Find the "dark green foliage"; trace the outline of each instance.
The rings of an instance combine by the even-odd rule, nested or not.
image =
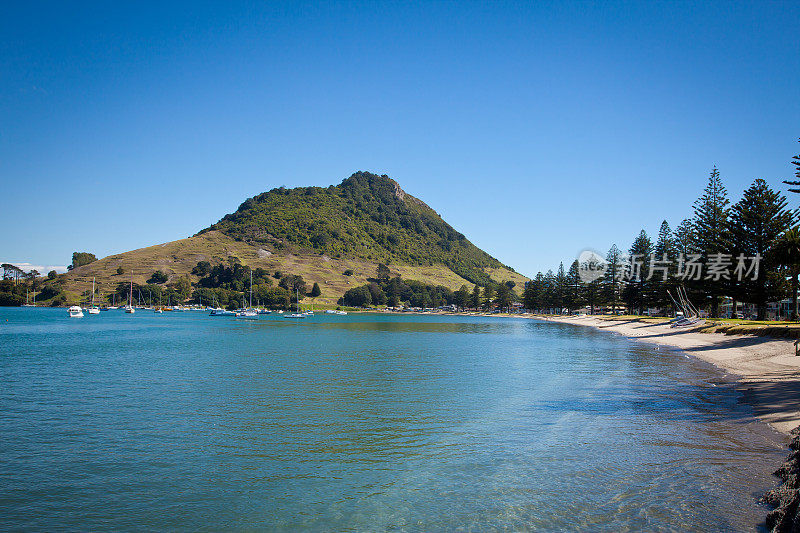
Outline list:
[[[342,297],[338,301],[339,305],[344,305],[354,307],[367,307],[372,305],[372,297],[367,285],[363,285],[346,291]]]
[[[480,306],[480,295],[481,293],[479,285],[474,285],[472,293],[470,297],[470,302],[469,306],[474,309],[478,309]]]
[[[406,306],[427,308],[437,307],[454,303],[454,293],[446,287],[430,285],[414,280],[404,280],[397,276],[386,280],[375,282],[348,290],[339,301],[339,305],[344,305],[354,307],[382,305],[386,304],[394,307],[403,302]]]
[[[146,283],[158,284],[162,284],[168,282],[168,275],[163,272],[157,269],[151,276]]]
[[[791,320],[797,320],[798,316],[798,286],[800,282],[800,227],[796,227],[786,230],[778,240],[775,246],[774,252],[777,263],[787,268],[790,276],[792,301],[790,312]]]
[[[48,272],[47,276],[49,280],[52,280],[57,278],[57,274],[55,270],[52,270]]]
[[[694,216],[692,220],[695,242],[694,246],[701,254],[703,264],[707,265],[712,254],[727,253],[731,247],[731,238],[729,230],[730,202],[727,196],[727,192],[722,183],[718,169],[714,166],[703,194],[694,204]],[[704,280],[702,282],[703,293],[707,294],[712,317],[718,317],[719,298],[726,290],[727,280]]]
[[[205,276],[200,279],[197,283],[199,287],[208,288],[222,288],[239,292],[249,290],[250,276],[251,271],[249,267],[243,265],[237,261],[229,261],[229,266],[219,264],[212,266]],[[272,281],[269,277],[267,271],[262,268],[257,268],[252,271],[253,286],[260,284],[271,285]]]
[[[9,292],[0,291],[0,306],[20,306],[25,303],[25,299],[23,296]]]
[[[280,188],[263,193],[245,201],[236,212],[228,215],[211,227],[240,240],[276,244],[286,242],[299,247],[311,248],[335,257],[356,257],[384,262],[401,262],[416,265],[444,264],[457,274],[474,283],[485,284],[492,282],[483,269],[487,267],[501,267],[501,263],[476,247],[439,217],[432,209],[412,196],[405,194],[392,179],[365,172],[357,172],[338,185],[325,188],[311,187],[290,189]]]
[[[116,269],[117,276],[118,275],[122,275],[125,273],[125,269],[121,266]]]
[[[631,259],[631,269],[629,278],[622,293],[623,298],[631,312],[637,312],[641,315],[651,302],[651,292],[652,283],[648,280],[649,268],[649,259],[650,255],[653,251],[652,243],[644,230],[641,230],[640,234],[634,241],[629,251]]]
[[[62,293],[61,292],[60,288],[55,284],[51,285],[46,285],[42,288],[41,292],[37,294],[37,301],[48,300],[57,296]]]
[[[352,276],[354,275],[354,271],[352,269],[348,269],[343,272],[343,275],[348,276]]]
[[[501,309],[509,308],[511,304],[515,299],[510,287],[507,284],[503,283],[496,286],[495,291],[495,297],[494,301],[495,305]]]
[[[464,309],[470,306],[470,293],[466,285],[462,285],[454,294],[454,302],[457,307]]]
[[[212,267],[209,261],[201,261],[192,269],[191,274],[201,277],[207,276],[211,271]]]
[[[382,263],[378,263],[376,275],[377,279],[382,281],[390,279],[391,274],[390,270],[387,265]]]
[[[783,195],[771,189],[763,179],[757,179],[744,193],[742,199],[731,208],[732,255],[735,257],[742,253],[749,257],[757,254],[763,258],[760,267],[761,273],[756,280],[744,279],[740,282],[735,275],[731,280],[733,292],[740,299],[756,303],[759,321],[766,319],[767,302],[780,300],[784,292],[784,278],[777,273],[778,264],[773,249],[785,230],[793,225],[795,218],[794,213],[786,209],[787,201]]]
[[[794,181],[790,181],[786,180],[782,182],[795,187],[800,186],[800,154],[793,156],[791,163],[795,166],[795,175],[798,179]],[[800,193],[800,189],[796,188],[790,188],[788,192],[796,193]],[[797,141],[800,142],[800,139]]]
[[[309,295],[314,298],[319,297],[322,293],[322,292],[317,282],[315,282]]]
[[[494,292],[494,288],[491,284],[483,288],[483,300],[482,304],[485,309],[491,309],[493,306]]]
[[[77,268],[84,265],[89,264],[97,260],[96,256],[94,254],[86,252],[74,252],[72,256],[72,264],[67,267],[71,270]]]
[[[300,298],[302,299],[306,292],[306,283],[301,275],[286,274],[280,279],[279,286],[290,292],[292,297],[295,297],[296,293],[300,292]]]

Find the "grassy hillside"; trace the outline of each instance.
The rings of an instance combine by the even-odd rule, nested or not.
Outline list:
[[[343,181],[340,185],[327,187],[277,188],[246,200],[238,209],[204,231],[217,230],[236,239],[277,249],[292,246],[315,250],[332,258],[354,257],[373,262],[398,263],[419,266],[430,266],[441,263],[466,280],[483,285],[491,281],[486,269],[508,268],[470,242],[465,236],[454,229],[426,204],[403,191],[393,179],[359,171]]]
[[[70,303],[77,302],[82,292],[91,289],[93,276],[101,292],[108,293],[120,282],[130,282],[144,284],[154,271],[160,270],[168,274],[170,283],[182,276],[187,276],[195,284],[199,278],[190,274],[192,269],[200,261],[219,263],[227,262],[228,257],[237,257],[245,266],[301,275],[310,285],[317,281],[322,289],[322,295],[315,301],[321,305],[334,305],[337,299],[349,289],[366,283],[367,279],[375,276],[377,263],[357,258],[333,258],[311,251],[296,251],[273,253],[260,246],[238,241],[213,229],[196,236],[106,257],[60,276]],[[456,274],[442,264],[424,265],[389,264],[392,275],[400,274],[404,279],[415,279],[426,283],[442,285],[456,291],[461,285],[473,286],[470,282]],[[491,274],[500,281],[521,279],[521,275],[508,271],[506,277],[500,275],[503,269],[498,269]],[[343,275],[346,270],[353,270],[353,276]],[[121,275],[116,272],[120,266],[126,272]],[[517,282],[517,290],[523,283]]]
[[[200,280],[191,271],[200,261],[226,265],[234,257],[244,266],[303,276],[308,285],[319,284],[323,294],[315,301],[321,305],[333,305],[348,289],[362,285],[375,276],[378,262],[388,264],[392,274],[456,290],[464,284],[471,289],[474,283],[515,281],[515,292],[520,293],[527,278],[515,272],[475,246],[445,222],[427,205],[406,193],[389,177],[359,172],[335,186],[272,190],[245,201],[237,211],[192,237],[110,256],[77,268],[59,277],[69,303],[77,302],[82,292],[90,289],[93,276],[102,292],[109,293],[120,282],[145,283],[156,270],[166,273],[170,284],[184,276],[194,285]]]

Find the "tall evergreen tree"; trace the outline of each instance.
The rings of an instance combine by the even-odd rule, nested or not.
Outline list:
[[[469,307],[470,299],[470,294],[468,289],[466,285],[462,285],[458,290],[454,292],[454,302],[456,306],[462,310]]]
[[[621,254],[616,244],[613,244],[606,255],[607,268],[603,280],[603,296],[606,301],[611,304],[612,315],[616,313],[616,306],[620,299],[620,289],[619,274],[622,267],[621,260]]]
[[[483,288],[483,305],[486,310],[491,309],[492,307],[494,295],[494,288],[490,285]]]
[[[539,271],[534,278],[526,285],[523,295],[523,304],[526,309],[534,311],[541,311],[544,307],[544,275]]]
[[[565,298],[565,306],[572,312],[584,305],[584,300],[583,296],[584,290],[584,284],[580,277],[580,266],[578,260],[575,260],[571,265],[567,274],[567,284]]]
[[[551,313],[555,312],[557,307],[559,307],[561,301],[557,293],[558,293],[556,277],[552,270],[548,270],[544,276],[543,293],[543,306],[547,311]]]
[[[702,290],[707,294],[710,306],[711,317],[719,317],[719,301],[725,290],[728,280],[722,279],[715,279],[710,276],[709,266],[717,254],[726,254],[730,249],[729,220],[730,208],[726,190],[722,183],[718,170],[715,166],[711,172],[708,182],[703,194],[694,204],[694,216],[692,220],[695,238],[694,246],[701,255],[703,266]]]
[[[564,268],[563,262],[561,262],[555,277],[554,298],[554,307],[558,309],[558,313],[562,313],[563,309],[566,305],[568,289],[568,281],[566,272]]]
[[[479,309],[481,301],[480,296],[481,291],[479,286],[475,285],[472,292],[470,302],[470,306],[475,309]]]
[[[649,306],[651,300],[649,288],[652,284],[647,280],[649,269],[649,259],[653,249],[652,243],[644,230],[641,230],[631,247],[629,253],[631,260],[631,268],[630,277],[623,291],[623,296],[628,306],[631,313],[643,314],[645,308]]]
[[[733,250],[736,257],[740,253],[750,257],[758,255],[761,259],[759,271],[755,280],[750,275],[739,283],[738,276],[732,276],[732,280],[744,300],[756,304],[758,311],[758,321],[766,318],[767,302],[781,299],[783,292],[783,285],[773,249],[778,240],[794,223],[794,214],[786,209],[787,199],[778,192],[771,189],[763,179],[756,179],[750,187],[745,191],[741,200],[732,206],[730,222]]]
[[[675,243],[673,239],[673,232],[665,219],[661,224],[657,240],[653,252],[653,265],[649,272],[651,293],[653,303],[663,311],[671,307],[671,300],[666,292],[672,288],[675,283],[674,275],[677,256]]]
[[[791,280],[791,289],[792,303],[790,311],[791,320],[797,320],[798,316],[798,279],[800,276],[800,227],[797,226],[785,232],[779,239],[775,247],[775,254],[777,259],[780,264],[788,269]]]
[[[793,156],[791,163],[795,166],[795,176],[799,179],[792,181],[785,180],[783,183],[797,187],[800,186],[800,154]],[[796,193],[800,193],[800,189],[796,188],[790,188],[788,192]],[[797,140],[800,142],[800,139]]]
[[[504,283],[502,283],[496,286],[495,293],[495,297],[494,301],[495,305],[501,309],[509,309],[513,300],[513,295],[510,287]]]

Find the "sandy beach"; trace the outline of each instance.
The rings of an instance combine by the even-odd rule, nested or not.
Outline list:
[[[800,424],[800,357],[795,356],[794,340],[763,337],[707,333],[681,328],[672,328],[666,324],[653,324],[635,320],[605,320],[588,316],[570,317],[537,317],[545,320],[591,327],[624,335],[638,341],[674,347],[719,367],[737,378],[745,399],[753,408],[756,415],[776,430],[786,435]]]

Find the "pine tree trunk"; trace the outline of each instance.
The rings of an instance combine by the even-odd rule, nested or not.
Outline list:
[[[798,314],[798,300],[797,296],[798,284],[798,274],[799,273],[795,272],[792,278],[792,303],[791,320],[796,322]]]

